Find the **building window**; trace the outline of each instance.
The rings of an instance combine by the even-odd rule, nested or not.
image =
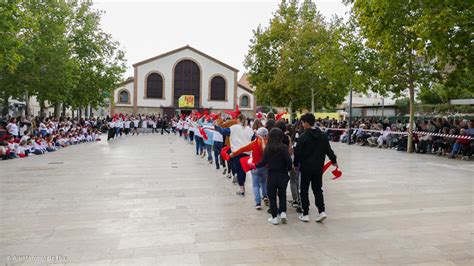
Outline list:
[[[146,98],[163,98],[163,79],[161,75],[157,73],[151,73],[147,78],[146,94]]]
[[[211,83],[211,91],[210,100],[219,101],[225,101],[226,87],[226,83],[224,78],[220,76],[215,76],[217,77],[212,78]]]
[[[177,107],[179,106],[178,102],[179,98],[183,95],[194,95],[194,108],[198,108],[200,100],[200,82],[201,77],[200,70],[199,66],[193,61],[188,59],[184,59],[178,63],[175,67],[174,72],[174,84],[173,88],[174,92],[174,106]]]
[[[243,97],[242,95],[241,102],[241,106],[244,107],[249,107],[249,97],[245,95]]]
[[[119,93],[119,103],[129,103],[129,95],[128,91],[127,91],[124,90]]]

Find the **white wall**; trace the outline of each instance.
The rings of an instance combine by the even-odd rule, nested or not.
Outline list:
[[[134,85],[133,81],[125,84],[124,84],[120,87],[114,91],[114,102],[116,106],[133,106],[134,87]],[[129,93],[129,103],[119,103],[119,92],[123,90],[126,89]]]
[[[189,49],[185,49],[180,51],[147,63],[137,66],[137,76],[134,78],[137,79],[137,105],[144,107],[160,107],[160,105],[167,107],[173,104],[172,93],[173,87],[172,89],[173,69],[175,64],[184,59],[192,59],[200,66],[201,74],[201,106],[205,108],[211,107],[214,109],[233,109],[234,99],[234,71],[203,56]],[[145,76],[152,71],[158,71],[163,75],[164,83],[164,93],[165,99],[145,99]],[[227,91],[227,101],[208,101],[209,89],[209,82],[211,77],[216,74],[220,74],[226,79]]]
[[[245,90],[239,86],[238,85],[237,96],[237,102],[239,105],[239,109],[246,110],[253,110],[254,108],[254,95]],[[247,95],[249,98],[249,105],[250,106],[246,107],[241,106],[240,99],[242,95]]]

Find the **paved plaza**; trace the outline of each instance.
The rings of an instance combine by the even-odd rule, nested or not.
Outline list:
[[[0,264],[47,264],[48,258],[17,257],[22,256],[62,256],[53,263],[72,265],[166,265],[185,264],[200,265],[249,264],[269,265],[386,264],[474,265],[474,246],[473,191],[474,163],[430,156],[333,143],[343,175],[341,179],[333,181],[327,173],[324,180],[328,219],[322,224],[314,222],[315,212],[313,199],[310,224],[299,222],[294,208],[289,207],[289,224],[275,226],[268,224],[266,210],[258,211],[254,209],[251,182],[247,182],[247,194],[244,199],[235,195],[237,187],[204,160],[193,154],[194,147],[173,135],[154,135],[124,137],[109,143],[105,141],[75,146],[42,156],[0,162]]]

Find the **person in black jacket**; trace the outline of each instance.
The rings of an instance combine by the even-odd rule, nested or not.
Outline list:
[[[329,157],[333,165],[337,167],[337,163],[336,156],[331,148],[327,137],[319,128],[315,128],[315,119],[314,115],[310,113],[306,113],[301,118],[305,131],[299,138],[294,152],[295,154],[294,164],[300,166],[301,176],[301,189],[300,194],[303,212],[299,217],[300,221],[309,222],[309,204],[308,193],[310,184],[315,197],[315,202],[319,212],[316,221],[321,223],[326,217],[322,186],[322,180],[323,168],[326,155]]]
[[[278,128],[273,128],[269,133],[268,138],[268,142],[265,147],[262,160],[257,165],[253,164],[251,166],[252,169],[263,167],[269,168],[268,169],[267,189],[270,203],[271,216],[267,221],[276,226],[278,223],[277,214],[280,214],[281,223],[287,223],[286,191],[289,178],[288,172],[292,169],[292,165],[291,158],[288,151],[288,147],[284,145],[282,141],[284,136],[283,131]],[[279,201],[278,208],[277,206],[277,194]]]

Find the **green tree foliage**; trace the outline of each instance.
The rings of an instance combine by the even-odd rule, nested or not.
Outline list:
[[[318,109],[333,107],[342,102],[347,94],[352,80],[354,88],[360,91],[364,91],[368,89],[369,74],[373,71],[369,59],[376,54],[364,46],[363,39],[356,34],[357,28],[353,20],[345,24],[339,17],[333,17],[328,23],[318,11],[316,6],[311,0],[300,1],[287,1],[283,0],[267,28],[260,26],[256,29],[245,61],[245,65],[249,72],[250,82],[257,87],[256,93],[259,103],[266,105],[287,106],[291,105],[294,109],[309,108],[313,94],[315,103]]]
[[[28,98],[35,95],[42,107],[58,106],[62,104],[73,107],[97,106],[104,103],[106,96],[120,81],[125,68],[123,54],[118,45],[109,34],[104,33],[99,27],[100,19],[100,13],[92,8],[92,3],[87,1],[23,1],[15,3],[19,11],[28,19],[22,23],[18,32],[21,32],[18,48],[14,50],[18,60],[14,66],[3,59],[3,69],[0,81],[0,87],[5,97]],[[17,24],[18,16],[0,16],[0,25]]]
[[[352,0],[352,10],[354,17],[361,29],[361,34],[367,41],[367,47],[376,51],[377,57],[373,64],[379,69],[373,73],[374,83],[382,85],[377,87],[380,92],[389,91],[398,94],[408,89],[410,101],[410,129],[412,129],[415,109],[415,88],[421,88],[420,100],[427,102],[446,102],[449,98],[473,91],[472,57],[474,58],[472,46],[472,34],[474,30],[472,21],[474,8],[472,1],[428,1],[380,0],[376,1],[364,0]],[[408,151],[412,152],[411,138],[409,138]],[[451,96],[444,95],[447,91]]]
[[[378,64],[379,70],[377,74],[380,81],[389,86],[381,86],[386,90],[391,91],[397,94],[408,88],[410,100],[410,121],[409,129],[413,131],[414,113],[415,87],[426,85],[427,80],[429,80],[431,73],[427,60],[423,53],[425,43],[422,39],[418,37],[414,27],[420,17],[420,1],[402,1],[382,0],[378,1],[362,0],[358,0],[354,2],[352,9],[359,25],[360,25],[362,34],[367,40],[367,46],[372,49],[376,50],[379,56]],[[409,138],[408,145],[408,151],[412,153],[412,138]]]

